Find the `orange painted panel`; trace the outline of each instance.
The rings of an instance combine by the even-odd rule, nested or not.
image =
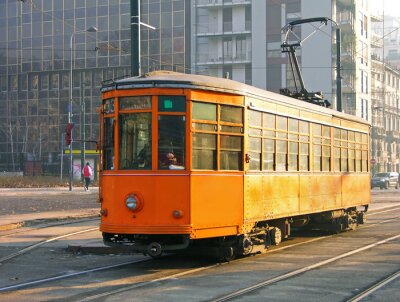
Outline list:
[[[245,199],[244,208],[245,214],[244,218],[246,222],[253,221],[264,220],[293,215],[293,213],[298,213],[299,206],[298,193],[298,176],[296,176],[269,174],[271,175],[245,175]]]
[[[126,175],[121,173],[112,176],[105,174],[101,177],[102,185],[102,209],[107,209],[107,217],[102,217],[101,224],[101,230],[107,232],[107,228],[112,228],[120,224],[121,233],[129,233],[125,228],[136,227],[140,227],[141,230],[146,230],[145,226],[150,226],[149,230],[143,233],[152,233],[150,229],[158,226],[165,229],[164,233],[169,233],[166,226],[189,225],[190,221],[189,186],[189,176],[181,174],[165,175],[146,174]],[[126,208],[125,203],[125,197],[131,193],[138,193],[143,199],[143,208],[137,212],[133,212]],[[180,218],[175,218],[172,213],[177,210],[184,215]]]
[[[370,203],[371,196],[370,187],[370,178],[369,174],[346,174],[342,176],[342,203],[343,207],[347,207],[357,205],[365,205]]]
[[[212,229],[208,232],[202,231],[209,236],[219,236],[236,234],[237,226],[241,226],[243,222],[243,175],[237,174],[228,175],[226,174],[212,175],[202,174],[200,175],[192,174],[191,179],[191,221],[194,232],[199,229],[216,228],[214,233]],[[226,229],[229,233],[217,231],[222,227],[232,227]],[[202,235],[198,234],[197,238]]]
[[[248,222],[279,218],[319,212],[350,207],[357,205],[365,205],[370,203],[369,176],[366,174],[323,175],[321,174],[307,175],[294,174],[285,176],[281,175],[272,174],[270,175],[246,175],[244,193],[245,193],[244,208],[244,221]]]
[[[305,214],[315,212],[319,212],[334,209],[341,208],[341,175],[331,175],[315,174],[313,175],[303,175],[300,180],[300,208],[299,214]]]
[[[225,104],[240,105],[239,106],[244,104],[244,97],[242,96],[216,92],[211,91],[197,90],[190,90],[190,92],[188,96],[191,100],[200,101],[210,102],[221,103]]]

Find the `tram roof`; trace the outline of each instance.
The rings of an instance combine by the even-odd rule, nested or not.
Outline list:
[[[347,114],[292,98],[276,93],[238,82],[233,80],[202,75],[187,74],[169,71],[154,71],[143,75],[139,77],[131,77],[113,80],[108,80],[103,83],[101,90],[103,92],[114,90],[149,88],[155,87],[160,88],[187,88],[194,89],[209,90],[240,95],[251,96],[274,101],[280,103],[285,103],[291,107],[295,106],[309,109],[309,110],[332,115],[366,124],[369,124],[369,122],[353,115]]]

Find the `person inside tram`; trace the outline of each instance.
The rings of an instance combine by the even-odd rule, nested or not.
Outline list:
[[[174,154],[175,153],[169,152],[165,154],[165,159],[162,164],[162,167],[167,168],[171,170],[182,170],[185,168],[181,165],[177,164],[177,160]]]

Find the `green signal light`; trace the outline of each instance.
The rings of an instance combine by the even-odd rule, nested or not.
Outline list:
[[[164,108],[167,109],[171,109],[173,108],[173,104],[172,100],[164,100]]]

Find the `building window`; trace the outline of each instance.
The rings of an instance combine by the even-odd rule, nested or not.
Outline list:
[[[224,38],[223,43],[223,56],[224,60],[232,61],[232,38]]]
[[[224,8],[223,11],[223,31],[226,32],[232,32],[233,28],[232,27],[232,8]]]
[[[236,40],[236,59],[243,60],[247,59],[246,58],[246,38],[244,37],[237,37]]]

